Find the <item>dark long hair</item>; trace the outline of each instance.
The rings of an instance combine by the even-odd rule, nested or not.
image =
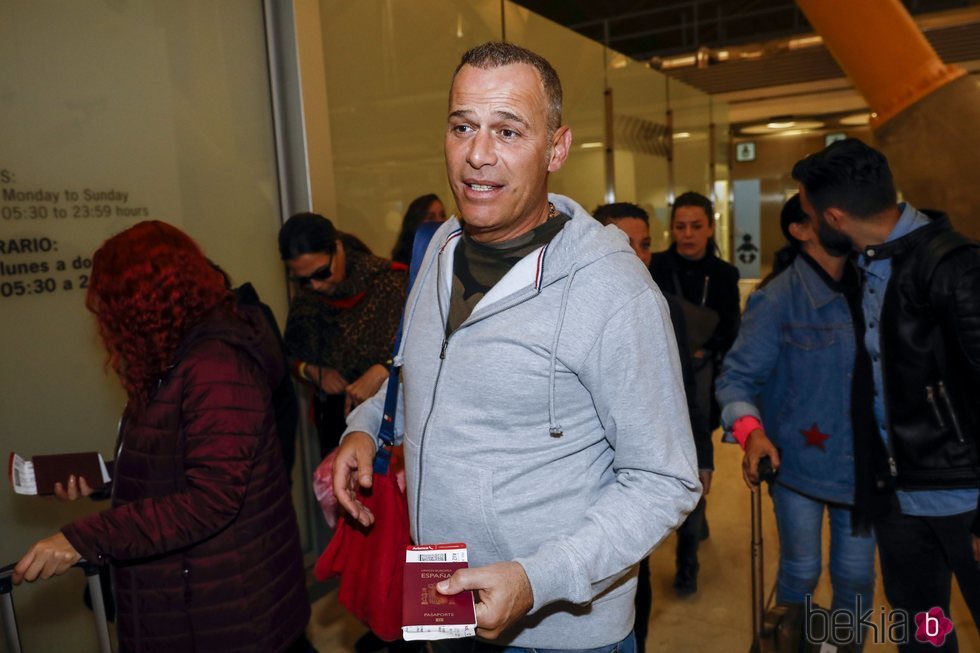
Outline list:
[[[802,250],[802,243],[791,235],[790,228],[791,224],[804,224],[809,218],[803,210],[798,192],[783,204],[780,215],[780,227],[787,244],[775,253],[772,271],[762,281],[758,287],[762,288],[791,265]]]
[[[325,253],[329,254],[336,250],[336,242],[339,238],[338,232],[330,220],[316,213],[305,212],[295,214],[288,219],[279,230],[278,241],[281,260],[289,261],[305,254]]]
[[[401,229],[391,255],[392,261],[406,264],[410,264],[415,234],[419,226],[425,221],[429,207],[436,201],[441,201],[437,194],[427,194],[416,198],[410,203],[403,218]]]

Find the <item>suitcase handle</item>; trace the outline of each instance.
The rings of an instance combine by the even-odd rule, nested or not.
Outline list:
[[[752,602],[752,620],[753,642],[751,651],[755,653],[762,650],[761,640],[763,635],[764,617],[766,606],[764,581],[763,538],[762,534],[761,487],[750,493],[752,526],[751,547],[752,582],[751,586]],[[758,474],[760,487],[763,481],[771,486],[774,481],[776,474],[769,456],[763,456],[758,463]]]
[[[12,592],[12,575],[17,563],[12,563],[0,568],[0,594]],[[83,559],[81,559],[71,567],[82,568],[87,578],[100,573],[100,567]]]
[[[764,456],[758,460],[758,474],[760,483],[764,482],[770,484],[774,483],[776,472],[773,468],[772,462],[769,456]]]
[[[99,574],[101,567],[82,558],[72,566],[82,569],[87,579],[97,626],[97,632],[101,653],[112,653],[104,602]],[[18,653],[22,651],[11,594],[12,590],[12,575],[17,563],[13,563],[0,568],[0,616],[3,622],[7,648],[10,653]]]

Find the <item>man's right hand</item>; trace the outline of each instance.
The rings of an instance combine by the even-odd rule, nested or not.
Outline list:
[[[338,450],[333,464],[333,485],[334,495],[343,509],[362,525],[367,527],[374,523],[374,514],[358,500],[358,486],[366,489],[371,487],[373,480],[373,465],[376,449],[374,438],[364,432],[352,432],[345,437]]]
[[[746,440],[742,465],[743,478],[750,490],[754,491],[758,489],[759,484],[758,467],[760,459],[767,456],[771,459],[773,471],[777,470],[780,464],[780,459],[777,449],[761,429],[752,430]]]

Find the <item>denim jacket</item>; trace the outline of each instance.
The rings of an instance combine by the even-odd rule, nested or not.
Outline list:
[[[818,500],[853,505],[855,471],[850,410],[851,384],[856,352],[854,326],[845,296],[829,286],[809,261],[799,255],[791,266],[749,297],[738,338],[726,357],[715,390],[722,409],[722,423],[728,433],[737,419],[748,414],[760,419],[768,436],[780,451],[781,464],[777,478],[779,483]]]

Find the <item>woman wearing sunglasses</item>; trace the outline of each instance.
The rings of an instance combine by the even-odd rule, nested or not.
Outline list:
[[[336,447],[345,427],[345,417],[352,407],[371,396],[380,388],[388,374],[386,365],[392,349],[407,287],[407,267],[371,255],[369,249],[355,237],[339,232],[327,218],[313,213],[299,213],[288,219],[279,232],[279,252],[297,289],[289,311],[284,337],[287,352],[295,375],[314,388],[314,414],[322,457]]]

